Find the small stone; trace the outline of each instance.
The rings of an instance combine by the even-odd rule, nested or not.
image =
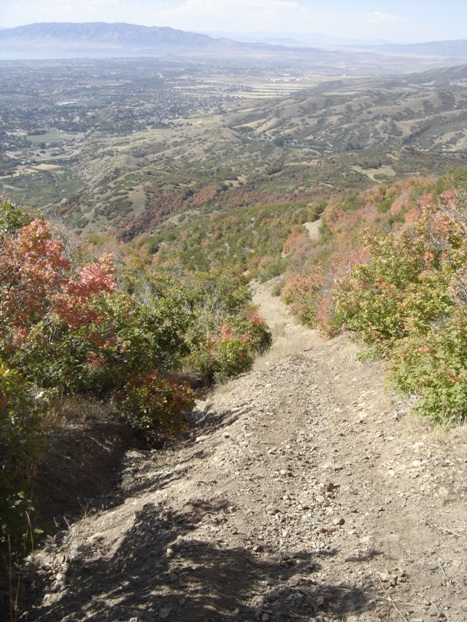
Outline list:
[[[342,518],[337,518],[334,520],[334,524],[338,526],[341,526],[345,524],[345,519],[341,517]]]
[[[167,608],[163,608],[159,613],[159,617],[162,619],[166,619],[170,616],[171,610],[172,609]]]

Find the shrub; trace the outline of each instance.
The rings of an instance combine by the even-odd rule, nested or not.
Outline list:
[[[336,303],[335,322],[357,333],[374,351],[390,360],[391,378],[397,388],[405,393],[418,396],[416,411],[437,423],[449,425],[467,417],[467,211],[465,194],[446,192],[438,201],[423,205],[418,217],[398,232],[370,236],[367,241],[368,261],[354,267],[349,274],[339,280],[334,291]]]
[[[415,406],[415,410],[435,423],[447,426],[461,422],[467,418],[467,313],[464,309],[455,311],[452,317],[443,324],[442,328],[434,325],[427,335],[415,335],[403,340],[393,351],[391,377],[396,388],[407,394],[419,396]]]
[[[18,207],[10,203],[9,201],[0,199],[0,242],[5,236],[13,234],[19,229],[29,224],[37,214],[31,210],[22,206]]]
[[[254,359],[254,351],[246,338],[238,338],[231,330],[224,327],[221,331],[222,335],[208,337],[198,343],[197,347],[186,357],[185,362],[186,367],[195,373],[199,373],[206,385],[210,384],[215,380],[225,380],[247,371],[252,367]]]
[[[293,314],[306,326],[314,327],[317,313],[317,309],[318,295],[324,283],[324,277],[320,269],[317,266],[316,269],[308,274],[296,274],[290,277],[283,289],[282,296],[285,303],[289,305]]]
[[[223,325],[211,322],[209,328],[206,332],[206,324],[195,326],[192,338],[191,352],[184,360],[186,367],[196,373],[200,374],[206,384],[210,383],[214,380],[225,380],[250,370],[254,362],[255,354],[263,352],[271,345],[272,339],[270,331],[264,321],[253,311],[247,306],[242,313],[231,316],[225,314]]]
[[[13,370],[0,360],[0,580],[5,578],[4,572],[27,552],[33,543],[34,532],[31,527],[32,502],[31,497],[31,483],[34,469],[42,452],[44,440],[39,409],[32,393],[32,388],[17,371]]]
[[[172,436],[176,433],[181,431],[185,426],[183,415],[194,407],[194,393],[187,385],[170,381],[154,372],[146,375],[139,375],[128,379],[121,390],[116,392],[117,403],[120,408],[123,417],[133,429],[151,437],[163,435]]]
[[[217,270],[178,279],[145,273],[141,264],[127,262],[119,280],[124,288],[118,286],[113,256],[108,254],[93,262],[82,264],[82,253],[78,245],[59,241],[47,223],[34,218],[30,223],[5,235],[0,254],[0,315],[5,318],[0,331],[0,351],[11,366],[17,368],[30,381],[43,388],[51,388],[68,395],[85,395],[92,398],[108,399],[130,381],[142,391],[138,378],[145,378],[154,387],[153,373],[165,387],[161,379],[188,359],[194,371],[200,373],[211,381],[216,377],[230,377],[251,367],[255,353],[268,346],[270,335],[263,321],[251,312],[251,295],[245,277],[232,270]],[[137,412],[143,417],[142,425],[146,428],[151,417],[156,422],[156,411],[147,405],[139,409],[135,406],[127,420],[137,427]],[[153,415],[144,415],[145,409]]]
[[[247,339],[243,339],[232,336],[228,336],[221,339],[217,344],[215,378],[219,380],[224,380],[245,372],[250,370],[254,361],[254,352]]]

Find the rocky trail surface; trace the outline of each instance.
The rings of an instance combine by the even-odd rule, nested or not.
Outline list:
[[[86,620],[134,622],[285,621],[463,621],[467,619],[466,566],[466,428],[446,432],[434,431],[405,413],[406,406],[385,393],[381,366],[356,361],[357,348],[343,337],[323,343],[313,332],[294,324],[283,306],[262,285],[254,295],[273,330],[274,346],[250,373],[220,387],[198,404],[192,416],[191,438],[161,451],[127,451],[120,469],[118,484],[104,507],[81,519],[31,557],[31,603],[21,619],[66,622]]]

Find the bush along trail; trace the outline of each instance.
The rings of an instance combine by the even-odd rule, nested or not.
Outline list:
[[[105,251],[55,224],[43,221],[29,210],[0,200],[0,611],[6,607],[16,617],[17,588],[16,570],[37,539],[39,526],[48,529],[64,521],[57,508],[70,511],[60,498],[65,493],[74,506],[89,493],[79,488],[77,473],[83,471],[83,480],[102,480],[102,474],[85,473],[87,467],[99,462],[90,447],[100,445],[105,474],[116,459],[105,454],[116,454],[101,428],[80,427],[81,438],[67,442],[61,462],[58,438],[67,439],[90,410],[109,425],[109,434],[125,446],[122,422],[147,444],[160,445],[161,438],[173,438],[186,427],[185,413],[193,408],[195,395],[187,379],[202,385],[250,370],[256,354],[270,345],[270,331],[255,311],[245,277],[231,269],[181,276],[154,274],[131,264],[131,257]],[[49,499],[55,509],[44,508],[44,499]],[[44,472],[53,475],[53,482],[44,479]]]
[[[21,620],[67,622],[85,620],[139,622],[165,620],[172,622],[328,620],[333,621],[464,621],[467,616],[465,549],[467,534],[466,496],[466,426],[438,432],[409,413],[410,403],[399,401],[385,391],[381,363],[357,361],[358,347],[342,336],[321,343],[314,332],[301,327],[292,351],[280,351],[280,337],[293,329],[293,320],[281,326],[282,304],[261,284],[254,295],[266,317],[276,317],[275,348],[253,370],[217,388],[192,411],[190,431],[185,440],[160,450],[127,450],[114,489],[97,508],[54,537],[27,559],[25,583],[27,598]]]

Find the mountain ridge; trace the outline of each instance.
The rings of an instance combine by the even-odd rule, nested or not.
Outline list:
[[[172,42],[189,39],[197,44],[209,44],[217,40],[206,35],[188,32],[168,27],[161,27],[155,26],[149,27],[119,22],[108,23],[104,22],[84,22],[80,23],[64,22],[42,22],[6,29],[2,34],[2,38],[14,37],[20,39],[55,39],[61,41],[92,40],[96,42],[113,42],[145,44],[151,43]]]
[[[149,27],[119,22],[112,23],[102,22],[84,22],[80,23],[64,22],[44,22],[0,30],[0,46],[13,50],[23,50],[26,45],[30,51],[48,49],[63,52],[76,50],[128,52],[145,52],[149,54],[168,51],[179,52],[190,52],[205,51],[221,53],[266,52],[279,52],[284,49],[295,50],[285,46],[262,43],[241,42],[223,38],[214,38],[207,35],[168,27],[153,26]],[[305,50],[299,47],[294,51],[309,54],[315,52],[325,56],[332,53],[309,47]]]
[[[306,45],[297,39],[295,47],[292,41],[273,39],[260,41],[219,37],[162,26],[145,26],[120,22],[40,22],[17,27],[0,29],[0,47],[4,47],[4,52],[11,51],[40,51],[49,50],[64,53],[72,51],[107,52],[157,53],[166,51],[193,52],[205,51],[235,54],[249,52],[271,53],[276,54],[285,51],[303,56],[318,54],[328,57],[337,54],[341,55],[356,51],[386,54],[398,54],[462,58],[467,58],[467,40],[443,41],[435,41],[411,44],[335,44],[332,50],[324,43],[311,42]]]
[[[467,39],[459,39],[457,40],[445,40],[406,44],[398,44],[392,43],[380,45],[366,46],[377,52],[385,52],[400,53],[404,54],[411,53],[426,55],[445,56],[459,58],[467,58]]]

